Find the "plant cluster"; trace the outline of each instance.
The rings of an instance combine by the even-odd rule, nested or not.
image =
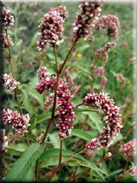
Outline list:
[[[34,52],[43,63],[40,62],[36,75],[35,84],[32,89],[38,101],[43,101],[39,108],[37,101],[29,99],[29,95],[24,89],[25,85],[21,84],[15,77],[12,55],[12,49],[14,46],[12,38],[8,33],[10,29],[16,22],[10,11],[3,7],[1,16],[4,30],[1,39],[3,49],[7,55],[8,61],[10,68],[10,73],[3,73],[2,78],[3,86],[10,94],[14,94],[17,105],[15,111],[15,107],[10,106],[3,109],[2,118],[6,128],[1,130],[1,140],[2,146],[4,171],[2,172],[4,181],[13,181],[44,180],[49,182],[52,180],[61,180],[58,173],[64,165],[66,173],[69,166],[76,166],[71,173],[70,178],[65,172],[64,180],[68,180],[76,181],[77,177],[83,173],[90,174],[92,180],[107,180],[107,174],[105,169],[101,167],[104,162],[111,160],[117,156],[124,156],[122,161],[126,160],[126,165],[115,175],[114,180],[122,180],[126,177],[130,179],[137,174],[136,168],[132,160],[136,153],[136,139],[132,138],[129,142],[125,141],[123,137],[119,139],[122,129],[124,129],[124,119],[119,107],[116,105],[110,92],[107,94],[105,90],[108,79],[105,75],[105,68],[108,63],[110,50],[115,50],[119,36],[120,23],[118,17],[110,14],[106,15],[102,15],[103,5],[103,1],[82,1],[79,5],[79,13],[76,14],[76,18],[72,24],[73,32],[69,44],[70,49],[66,54],[64,61],[59,60],[59,54],[58,50],[60,45],[67,40],[63,35],[65,28],[65,22],[70,15],[66,7],[61,5],[54,8],[50,7],[48,13],[46,13],[38,27],[39,31],[36,42],[39,53]],[[88,65],[90,68],[90,72],[83,68],[83,72],[88,73],[87,79],[76,85],[73,76],[72,71],[76,66],[78,69],[77,74],[81,68],[79,61],[70,61],[73,56],[74,52],[79,48],[79,44],[89,42],[94,45],[96,34],[100,35],[103,31],[109,40],[100,48],[96,49],[93,55],[93,63]],[[27,146],[21,155],[13,165],[12,167],[8,166],[6,162],[6,152],[10,153],[10,144],[17,144],[21,141],[26,142]],[[86,80],[90,80],[90,85],[86,86],[89,91],[80,96],[81,102],[75,102],[79,95],[80,90],[87,81]],[[36,115],[32,114],[29,108],[25,107],[21,99],[25,100],[25,96],[32,105],[36,106],[34,111]],[[113,73],[114,78],[119,79],[120,84],[123,85],[127,82],[122,73]],[[45,60],[45,55],[51,47],[54,54],[54,62]],[[96,90],[94,85],[96,78],[101,79],[99,86]],[[67,148],[73,147],[74,150],[78,152],[64,150],[64,144],[68,144]],[[125,137],[129,135],[132,131],[135,124],[133,122]],[[83,143],[82,149],[79,148],[77,139],[81,138]],[[59,141],[60,147],[54,146],[55,140]],[[130,58],[129,63],[133,64],[136,58]],[[86,168],[84,170],[79,167],[78,172],[76,176],[77,166]],[[74,128],[80,123],[81,129]],[[81,54],[77,54],[76,57],[81,59]],[[125,98],[125,102],[129,102],[130,98]],[[50,162],[49,158],[53,158],[54,162]],[[93,121],[99,125],[93,126]],[[121,46],[128,46],[124,42]],[[14,151],[13,155],[19,154],[12,149]],[[93,156],[98,158],[92,161]],[[100,118],[104,123],[100,124]],[[54,165],[58,165],[55,167],[50,167]],[[39,132],[34,133],[37,129]],[[75,140],[72,136],[76,136]],[[101,65],[98,64],[101,60]]]

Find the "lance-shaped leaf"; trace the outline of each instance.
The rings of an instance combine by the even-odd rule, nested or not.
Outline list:
[[[12,168],[7,175],[5,179],[5,181],[12,181],[10,182],[17,181],[23,181],[25,176],[27,176],[27,173],[29,173],[29,170],[35,165],[36,161],[40,156],[43,152],[45,147],[45,144],[43,144],[41,145],[36,143],[28,147],[27,148],[26,150],[21,156],[14,164]]]

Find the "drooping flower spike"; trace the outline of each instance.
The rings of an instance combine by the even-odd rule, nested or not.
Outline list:
[[[108,95],[103,93],[97,94],[98,93],[94,93],[92,94],[88,93],[84,99],[83,100],[83,105],[87,106],[91,106],[92,107],[97,108],[102,112],[106,114],[105,120],[106,118],[106,124],[103,131],[99,136],[100,137],[93,140],[88,144],[87,143],[87,147],[92,149],[101,148],[105,148],[109,146],[112,142],[113,139],[120,133],[120,129],[124,126],[121,125],[121,116],[119,113],[119,109],[118,107],[114,105],[114,103],[113,99],[110,99]]]
[[[95,21],[94,20],[95,26],[95,28],[100,30],[105,29],[107,29],[107,33],[109,37],[112,37],[114,41],[117,41],[118,40],[119,32],[120,23],[118,18],[116,16],[112,15],[108,14],[110,15],[105,15],[103,16],[99,19]]]

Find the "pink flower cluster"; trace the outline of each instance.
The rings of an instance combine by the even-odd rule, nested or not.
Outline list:
[[[110,50],[110,49],[115,47],[116,45],[116,43],[114,42],[108,42],[104,47],[104,48],[97,49],[95,53],[95,57],[99,58],[102,54],[104,57],[104,54]]]
[[[44,109],[46,110],[53,104],[54,100],[54,93],[51,93],[47,98],[44,103]]]
[[[60,15],[63,19],[64,21],[68,16],[69,15],[67,10],[65,6],[60,6],[62,5],[59,6],[55,8],[49,8],[50,11],[56,11],[60,13]]]
[[[71,95],[75,95],[78,91],[79,90],[79,86],[75,85],[74,85],[71,90],[70,93]]]
[[[120,23],[118,18],[116,16],[112,15],[105,15],[100,18],[100,19],[95,21],[95,28],[100,30],[105,29],[107,29],[107,33],[109,37],[110,36],[114,38],[112,39],[116,41],[118,40],[119,32]]]
[[[134,58],[130,58],[129,61],[132,62],[136,61],[137,59],[136,57],[132,57]]]
[[[101,65],[101,67],[97,67],[94,72],[94,76],[98,76],[100,79],[104,74],[104,69]]]
[[[40,67],[37,72],[39,78],[39,82],[40,81],[44,79],[48,76],[48,72],[46,67]]]
[[[114,106],[114,102],[112,98],[111,100],[108,95],[103,93],[97,94],[95,93],[91,94],[89,92],[83,100],[83,104],[86,106],[89,106],[97,108],[102,112],[106,114],[105,121],[106,119],[106,126],[104,127],[104,131],[98,136],[100,137],[93,142],[95,143],[96,141],[96,145],[98,148],[98,144],[100,144],[99,146],[100,148],[104,147],[104,148],[108,147],[114,138],[120,133],[120,129],[124,126],[121,125],[121,116],[119,113],[119,108],[116,106]],[[92,140],[89,145],[89,147],[92,148],[90,145],[92,142]],[[94,146],[95,148],[95,145]]]
[[[8,10],[4,8],[3,9],[2,13],[2,17],[3,27],[4,25],[5,29],[10,28],[11,25],[14,25],[14,17],[11,15],[10,10]]]
[[[116,43],[114,42],[109,42],[104,46],[104,50],[108,52],[109,50],[110,52],[110,49],[114,48],[116,45]]]
[[[45,79],[41,80],[39,84],[36,85],[35,89],[36,89],[38,93],[43,94],[47,91],[50,90],[55,90],[57,81],[57,78],[53,76],[51,77],[46,77]]]
[[[116,43],[114,42],[108,42],[104,47],[104,48],[97,49],[95,53],[95,57],[98,58],[100,58],[102,54],[103,58],[103,67],[105,65],[108,59],[108,51],[110,51],[110,49],[116,46]]]
[[[3,74],[3,78],[2,79],[4,87],[8,90],[12,91],[20,86],[20,83],[18,82],[12,77],[6,74]]]
[[[91,32],[92,27],[94,27],[93,21],[94,19],[98,19],[98,16],[100,16],[101,9],[100,6],[101,8],[101,3],[97,2],[89,2],[88,1],[80,3],[79,8],[80,6],[81,12],[82,13],[77,13],[75,22],[73,24],[73,42],[77,42],[80,38],[85,38],[85,39],[90,35],[92,34],[92,30]]]
[[[130,47],[129,46],[127,42],[123,42],[119,45],[120,47],[123,46],[126,48]]]
[[[135,167],[130,168],[128,171],[125,172],[122,172],[118,177],[118,178],[122,178],[127,175],[127,173],[131,175],[131,176],[135,176],[137,173],[137,168]]]
[[[137,142],[136,139],[134,139],[125,144],[121,146],[119,152],[124,152],[124,154],[125,157],[128,158],[133,157],[136,153],[136,146]],[[127,151],[125,152],[123,151]]]
[[[105,85],[107,81],[107,79],[108,78],[104,77],[101,82],[101,85],[99,91],[100,93],[105,87]]]
[[[70,101],[72,97],[70,94],[67,94],[68,86],[69,85],[65,84],[61,79],[60,82],[59,87],[57,92],[58,100],[57,98],[58,103],[58,107],[59,121],[57,125],[55,126],[60,130],[59,134],[59,138],[62,139],[66,137],[66,136],[70,136],[71,134],[71,129],[73,128],[73,124],[69,122],[73,122],[75,118],[75,116],[73,110],[76,107],[74,107],[72,102]]]
[[[22,132],[28,132],[27,129],[29,125],[30,127],[29,121],[30,119],[29,114],[24,115],[20,115],[17,111],[13,111],[9,109],[5,110],[4,108],[3,110],[3,122],[8,123],[11,127],[16,129],[16,132],[22,134]]]
[[[2,47],[4,48],[8,48],[8,43],[6,34],[3,34],[1,38],[2,38]],[[11,38],[8,34],[9,46],[13,46],[13,43]]]
[[[122,85],[123,84],[124,84],[126,80],[126,79],[123,75],[122,73],[117,73],[115,74],[114,75],[114,76],[119,78]]]
[[[95,150],[95,149],[99,149],[100,147],[99,140],[100,139],[97,138],[93,139],[86,145],[88,149]]]
[[[47,50],[46,49],[50,46],[48,45],[54,46],[55,42],[57,44],[59,44],[63,39],[62,33],[64,29],[63,26],[64,21],[62,17],[61,17],[59,12],[57,11],[49,11],[46,15],[45,13],[43,20],[42,18],[42,22],[39,26],[39,32],[40,30],[39,36],[37,41],[38,49],[43,52]]]
[[[70,136],[71,132],[72,127],[73,129],[73,124],[69,122],[73,122],[75,117],[74,114],[73,110],[74,108],[73,103],[70,101],[72,97],[70,94],[66,94],[68,93],[68,86],[66,83],[65,84],[61,78],[59,80],[59,86],[57,92],[57,106],[58,110],[57,111],[59,115],[59,121],[57,125],[55,126],[60,130],[59,134],[59,138],[62,139],[67,136]],[[42,94],[49,90],[55,91],[57,80],[57,78],[53,76],[49,77],[46,74],[46,77],[42,80],[41,80],[39,84],[37,84],[35,88],[36,88],[37,92],[38,92],[41,94]],[[45,103],[46,109],[49,103],[47,105],[47,101],[45,101],[46,105]],[[39,72],[38,73],[39,75]]]
[[[134,168],[130,168],[127,172],[132,176],[135,176],[137,173],[137,168],[136,167],[132,167]]]
[[[72,86],[74,84],[72,79],[68,68],[66,70],[65,68],[64,75],[69,86]]]

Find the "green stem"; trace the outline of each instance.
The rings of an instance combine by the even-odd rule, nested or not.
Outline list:
[[[59,69],[58,61],[57,52],[57,47],[55,43],[54,45],[54,52],[56,64],[56,73],[58,73]]]
[[[8,37],[7,29],[5,29],[5,31],[7,38],[8,46],[9,56],[9,60],[11,68],[12,75],[15,80],[15,76],[12,63],[11,59],[12,57],[11,56],[11,52],[10,45]],[[17,90],[16,89],[14,90],[16,101],[17,99],[17,103],[20,111],[21,116],[23,114],[22,109],[20,103],[20,99],[19,101]],[[25,133],[27,144],[28,147],[29,145],[29,141],[26,133]]]
[[[71,55],[74,48],[76,44],[76,42],[74,42],[66,57],[66,58],[63,63],[59,71],[59,74],[61,74],[63,69],[64,69],[64,67],[66,63]]]

